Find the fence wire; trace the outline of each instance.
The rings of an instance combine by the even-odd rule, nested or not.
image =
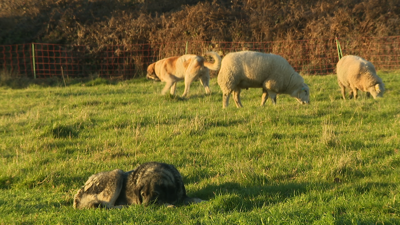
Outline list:
[[[277,54],[287,59],[297,72],[306,75],[324,75],[334,73],[338,57],[336,39],[323,40],[313,39],[311,40],[297,40],[262,42],[183,42],[163,43],[141,44],[124,46],[120,45],[95,46],[77,45],[66,45],[42,43],[17,44],[13,45],[0,45],[0,69],[16,74],[32,78],[46,78],[62,76],[80,78],[92,76],[116,79],[128,79],[143,76],[148,65],[162,58],[187,54],[195,54],[202,55],[208,51],[217,51],[222,57],[230,52],[235,52],[245,50],[250,50]],[[339,40],[343,55],[358,55],[372,62],[378,70],[393,70],[400,69],[400,36],[371,38],[365,37],[354,40]]]

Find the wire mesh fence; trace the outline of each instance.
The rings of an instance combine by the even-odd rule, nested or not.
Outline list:
[[[187,54],[195,54],[202,55],[208,51],[217,51],[222,57],[230,52],[249,50],[278,54],[287,59],[297,72],[307,75],[322,75],[334,73],[335,67],[338,60],[338,54],[335,39],[324,40],[318,39],[310,40],[296,40],[261,42],[183,42],[163,43],[141,44],[124,46],[120,45],[96,46],[68,45],[41,43],[36,43],[9,45],[0,45],[0,70],[7,70],[16,74],[32,78],[47,78],[57,76],[61,76],[82,78],[95,75],[101,77],[114,79],[128,79],[143,76],[148,65],[162,58]],[[393,70],[400,69],[400,36],[374,38],[365,37],[354,40],[339,40],[344,55],[352,54],[360,56],[372,62],[378,70]]]

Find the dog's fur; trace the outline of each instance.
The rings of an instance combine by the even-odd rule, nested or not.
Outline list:
[[[202,84],[205,89],[206,95],[211,93],[209,86],[210,74],[209,70],[213,70],[216,71],[220,69],[221,63],[221,57],[215,52],[211,51],[206,53],[214,59],[214,63],[207,62],[204,57],[196,55],[191,54],[187,54],[182,56],[176,56],[163,59],[149,65],[147,69],[147,78],[152,79],[158,81],[167,82],[162,92],[163,96],[170,88],[170,94],[174,96],[176,89],[176,83],[181,80],[184,80],[185,84],[185,89],[182,96],[183,98],[189,94],[190,85],[195,79],[199,78]]]
[[[204,200],[196,198],[191,198],[187,196],[182,177],[178,170],[173,165],[156,162],[149,162],[141,165],[134,170],[127,172],[118,169],[111,171],[98,173],[89,177],[85,184],[77,193],[74,197],[73,207],[78,209],[103,207],[108,208],[120,208],[123,206],[135,204],[142,204],[147,205],[151,203],[162,204],[170,206],[181,202],[185,204],[198,203]]]

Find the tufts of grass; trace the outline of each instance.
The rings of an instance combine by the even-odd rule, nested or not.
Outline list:
[[[335,129],[335,126],[331,123],[328,121],[324,121],[322,126],[322,130],[321,141],[327,148],[331,147],[333,148],[341,145],[340,140],[338,133]]]
[[[51,135],[54,138],[67,138],[67,137],[71,138],[76,137],[78,136],[78,132],[74,127],[66,125],[59,124],[55,123],[56,124],[53,124],[52,128],[47,131],[47,133]]]
[[[259,89],[242,90],[243,108],[237,109],[231,100],[229,108],[222,109],[222,95],[215,78],[210,81],[211,95],[205,95],[203,87],[197,82],[192,83],[191,94],[188,98],[160,94],[164,84],[151,82],[144,79],[107,83],[99,79],[91,85],[81,80],[69,80],[53,86],[30,83],[25,89],[0,86],[0,223],[29,223],[52,224],[74,223],[207,224],[281,224],[286,223],[301,224],[400,223],[398,198],[400,178],[399,129],[400,124],[399,87],[398,71],[381,75],[387,89],[384,97],[378,100],[363,98],[356,100],[342,100],[335,76],[304,76],[311,89],[311,105],[301,105],[288,95],[279,95],[275,106],[269,102],[263,107],[258,106],[262,94]],[[199,197],[208,201],[198,204],[170,209],[160,206],[132,206],[117,210],[73,210],[72,205],[74,194],[92,174],[117,168],[127,171],[146,161],[159,161],[174,164],[183,175],[187,194],[192,197]],[[180,81],[176,93],[182,93],[184,86]]]

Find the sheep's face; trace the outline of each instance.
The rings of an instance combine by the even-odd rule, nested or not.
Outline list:
[[[382,83],[377,83],[377,84],[369,88],[368,87],[368,92],[375,98],[379,97],[383,97],[384,89],[385,91],[384,84]]]
[[[297,94],[296,92],[294,96],[301,104],[309,104],[310,102],[309,92],[309,88],[307,84],[304,83],[301,88],[297,90]]]

